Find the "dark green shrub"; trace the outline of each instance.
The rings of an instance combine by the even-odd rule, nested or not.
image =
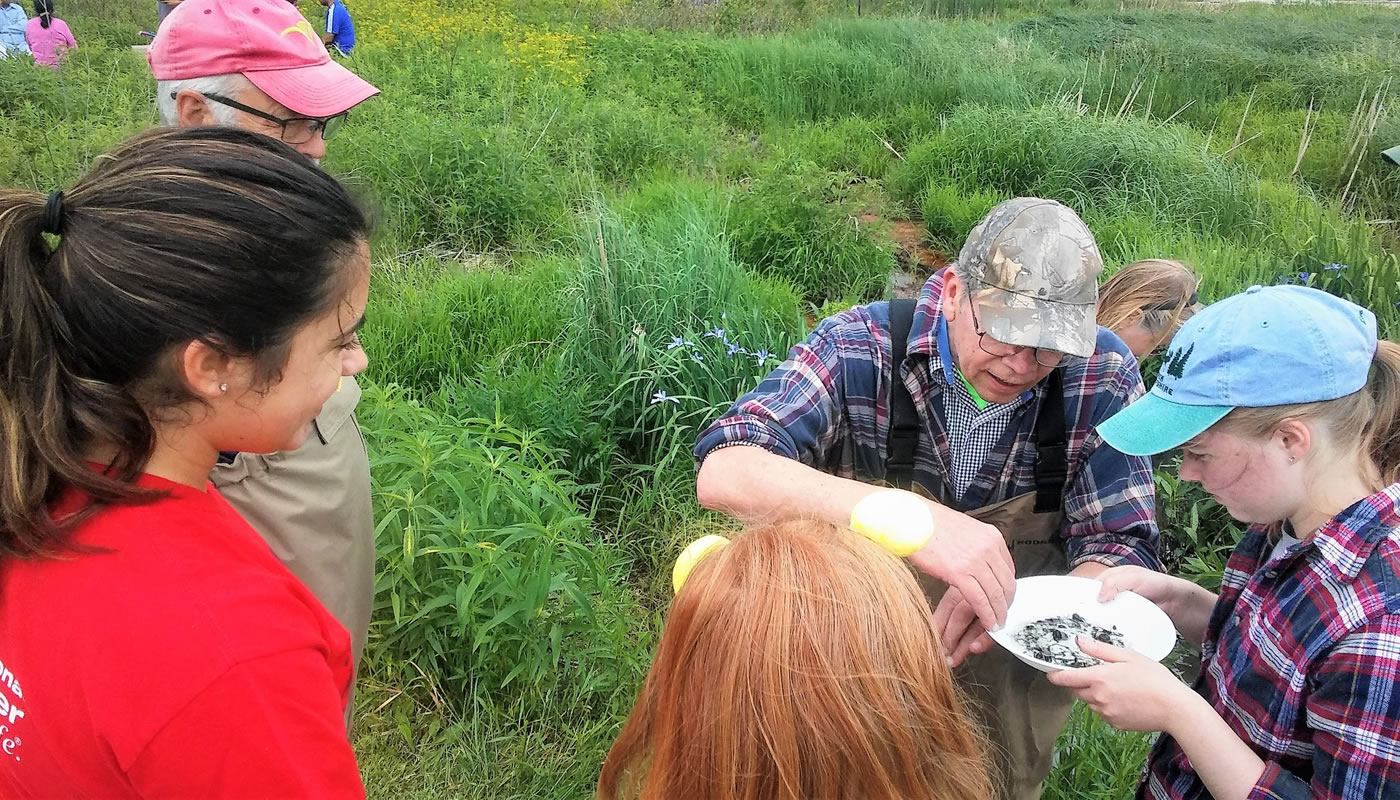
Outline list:
[[[424,404],[397,387],[368,387],[359,412],[371,454],[379,564],[369,657],[404,686],[422,683],[460,714],[477,704],[501,702],[503,691],[521,692],[586,678],[594,691],[610,691],[635,656],[627,650],[626,595],[617,581],[618,558],[597,542],[578,503],[580,488],[553,454],[534,437],[497,421],[464,417],[441,403]]]
[[[852,173],[826,172],[807,162],[785,160],[761,171],[733,201],[726,226],[736,260],[765,275],[786,280],[799,289],[810,303],[819,304],[828,299],[852,296],[867,299],[882,297],[894,263],[892,244],[878,239],[875,230],[859,221],[864,209],[852,200],[862,180]]]

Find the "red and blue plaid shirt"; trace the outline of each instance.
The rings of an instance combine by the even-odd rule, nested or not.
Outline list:
[[[1227,562],[1221,593],[1206,630],[1202,673],[1194,687],[1268,766],[1249,797],[1330,800],[1373,800],[1400,797],[1400,486],[1399,482],[1355,504],[1324,525],[1312,539],[1290,547],[1275,558],[1268,527],[1251,527]],[[1174,739],[1164,735],[1154,747],[1139,797],[1183,799],[1211,797]]]
[[[694,453],[700,463],[714,449],[736,445],[754,445],[842,477],[868,481],[883,480],[889,423],[890,344],[888,303],[855,307],[824,320],[805,340],[794,347],[785,362],[702,433]],[[1100,328],[1095,354],[1064,367],[1065,408],[1069,458],[1062,531],[1071,567],[1092,560],[1111,565],[1132,563],[1160,570],[1153,484],[1149,459],[1124,455],[1105,444],[1093,428],[1144,392],[1136,360],[1116,336]],[[1045,392],[1045,381],[1021,398],[997,441],[979,455],[980,471],[961,494],[951,490],[954,461],[949,449],[943,393],[959,388],[949,383],[938,341],[943,277],[937,274],[923,286],[913,318],[904,367],[922,428],[915,455],[914,480],[931,495],[961,510],[971,510],[1034,491],[1036,450],[1032,442],[1034,421]]]

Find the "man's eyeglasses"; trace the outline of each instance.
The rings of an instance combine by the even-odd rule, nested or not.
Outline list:
[[[302,117],[282,118],[216,94],[202,94],[207,99],[278,125],[281,130],[281,140],[288,144],[299,144],[307,142],[319,134],[323,140],[331,140],[343,126],[348,117],[348,111],[326,118]]]
[[[1013,356],[1027,349],[1033,349],[1034,360],[1040,367],[1056,368],[1067,364],[1075,357],[1060,351],[1043,348],[1031,348],[1003,343],[989,336],[982,328],[976,314],[976,302],[971,291],[968,295],[975,330],[978,336],[979,346],[981,350],[991,355],[1004,358]]]

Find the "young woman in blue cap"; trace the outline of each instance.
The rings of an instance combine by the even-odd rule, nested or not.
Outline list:
[[[1112,725],[1128,730],[1165,732],[1152,751],[1139,796],[1157,798],[1380,798],[1400,795],[1400,376],[1400,344],[1378,340],[1375,315],[1363,308],[1309,287],[1256,287],[1206,308],[1185,325],[1166,353],[1160,378],[1151,393],[1097,427],[1106,442],[1127,454],[1150,455],[1182,446],[1181,478],[1198,482],[1236,518],[1252,525],[1228,561],[1219,597],[1188,581],[1130,566],[1102,572],[1103,601],[1126,589],[1142,594],[1164,608],[1185,638],[1202,646],[1202,674],[1189,688],[1164,667],[1132,652],[1081,639],[1081,648],[1106,664],[1050,674],[1050,681],[1072,690]]]

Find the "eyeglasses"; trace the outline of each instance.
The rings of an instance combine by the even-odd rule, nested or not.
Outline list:
[[[323,140],[331,140],[343,126],[348,117],[348,111],[325,118],[307,117],[282,118],[216,94],[203,94],[207,99],[278,125],[281,130],[281,140],[288,144],[300,144],[309,141],[319,133]]]
[[[994,356],[1004,358],[1014,356],[1027,349],[1033,349],[1034,360],[1040,367],[1055,368],[1068,364],[1074,357],[1060,351],[1043,348],[1030,348],[1026,346],[1010,345],[989,337],[978,321],[976,311],[976,302],[970,291],[968,298],[975,330],[978,336],[979,347],[982,351]]]

